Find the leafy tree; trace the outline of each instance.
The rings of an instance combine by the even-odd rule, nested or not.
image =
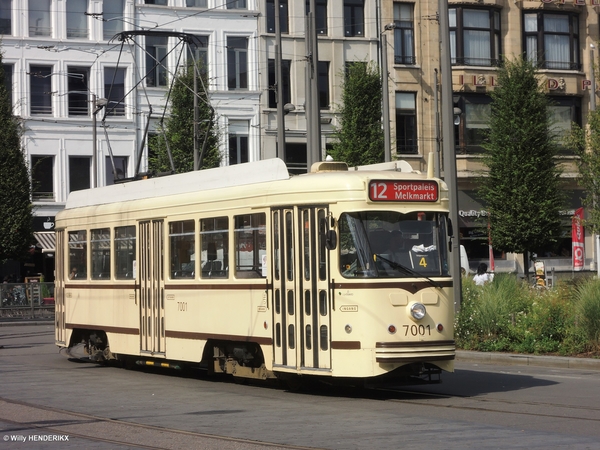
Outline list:
[[[584,130],[575,124],[572,132],[567,141],[579,157],[578,163],[579,175],[579,184],[584,187],[587,194],[582,201],[588,212],[588,217],[584,222],[585,226],[589,227],[594,234],[600,234],[600,120],[600,111],[591,111],[588,117],[588,128]]]
[[[170,113],[164,123],[164,130],[159,130],[159,134],[152,136],[149,140],[150,153],[149,160],[150,171],[161,172],[168,172],[172,170],[165,143],[165,135],[169,146],[177,174],[194,170],[194,95],[193,64],[188,64],[179,71],[170,94]],[[201,154],[206,131],[210,122],[210,129],[208,133],[205,153],[200,156],[202,160],[200,169],[212,168],[220,166],[221,156],[218,147],[218,135],[215,129],[215,118],[206,90],[202,87],[208,85],[208,79],[205,71],[199,70],[201,76],[197,79],[199,134],[198,150]]]
[[[356,166],[384,162],[384,137],[381,120],[382,88],[381,76],[377,67],[372,63],[360,63],[349,64],[342,86],[342,104],[339,114],[340,127],[335,130],[334,135],[336,140],[333,144],[330,154],[335,160],[344,161],[350,166]]]
[[[28,167],[21,146],[21,125],[18,119],[13,115],[11,102],[5,84],[5,75],[2,63],[2,57],[0,54],[0,194],[0,216],[2,220],[0,224],[0,264],[10,259],[18,259],[24,256],[29,248],[32,241],[32,218],[31,187]]]
[[[491,115],[488,141],[485,145],[484,163],[489,170],[481,181],[481,193],[490,214],[491,236],[494,247],[503,251],[523,253],[525,277],[529,277],[529,253],[557,240],[560,232],[560,210],[564,209],[565,195],[560,182],[561,171],[554,162],[558,150],[556,137],[551,130],[552,124],[548,100],[536,76],[536,68],[526,59],[517,59],[506,63],[498,71],[498,86],[492,93]]]

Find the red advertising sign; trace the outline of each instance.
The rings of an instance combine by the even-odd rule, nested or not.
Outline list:
[[[572,219],[572,243],[573,265],[573,271],[582,271],[584,267],[584,229],[582,225],[582,221],[584,217],[584,208],[580,208],[576,210]]]
[[[436,202],[438,199],[438,186],[437,182],[430,180],[399,181],[381,180],[372,180],[369,184],[369,197],[371,201],[380,202]]]

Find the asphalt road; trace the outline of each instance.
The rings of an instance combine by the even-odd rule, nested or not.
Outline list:
[[[279,387],[235,384],[226,378],[211,379],[177,372],[152,370],[127,370],[71,361],[54,346],[52,325],[43,324],[32,326],[0,326],[0,449],[127,448],[153,448],[248,449],[271,448],[368,449],[504,449],[508,448],[547,449],[600,449],[600,370],[596,367],[565,368],[565,360],[546,359],[543,366],[538,361],[509,358],[505,363],[467,353],[453,374],[444,374],[442,384],[385,390],[348,389],[317,387],[301,392],[291,392]]]

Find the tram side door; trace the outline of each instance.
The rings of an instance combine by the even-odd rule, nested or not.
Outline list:
[[[165,336],[164,273],[164,223],[162,219],[139,222],[139,255],[138,260],[139,288],[138,297],[140,301],[140,349],[142,353],[150,353],[155,356],[164,356],[166,344]]]
[[[328,253],[325,248],[323,234],[319,232],[319,225],[327,216],[327,207],[276,208],[271,214],[273,237],[273,291],[272,295],[274,324],[274,365],[300,371],[329,370],[331,366],[330,344],[331,340],[330,327],[329,262]]]

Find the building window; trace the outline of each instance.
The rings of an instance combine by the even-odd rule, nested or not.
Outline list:
[[[186,7],[192,7],[207,8],[207,0],[186,0]]]
[[[88,16],[86,15],[88,3],[88,0],[67,0],[66,10],[67,26],[67,38],[88,38]]]
[[[127,173],[128,157],[120,156],[115,156],[111,159],[108,155],[105,159],[106,181],[106,186],[115,184],[115,180],[121,180],[127,177]],[[114,169],[113,166],[113,160],[114,162]]]
[[[227,42],[228,86],[229,90],[235,90],[248,89],[248,62],[247,58],[248,48],[248,39],[245,37],[228,37]]]
[[[0,34],[5,35],[12,35],[12,0],[0,0]]]
[[[459,7],[449,9],[450,45],[451,61],[453,65],[482,66],[495,66],[499,65],[500,45],[500,12],[493,9],[474,9]]]
[[[528,59],[543,68],[547,69],[570,70],[581,70],[579,50],[579,33],[578,16],[574,14],[553,12],[524,13],[525,41],[525,51]]]
[[[166,6],[168,5],[168,0],[145,0],[145,4],[157,5]]]
[[[104,69],[104,96],[108,101],[105,114],[115,116],[125,116],[125,69],[120,67],[120,69],[108,67]]]
[[[248,137],[249,124],[248,121],[232,121],[229,122],[229,165],[231,165],[249,162]]]
[[[360,36],[364,36],[364,0],[344,0],[344,28],[346,37]]]
[[[268,97],[269,103],[269,108],[277,108],[277,88],[276,84],[275,61],[274,59],[269,59],[268,62],[269,93]],[[281,65],[282,75],[282,82],[283,84],[281,88],[283,92],[283,101],[284,105],[291,102],[290,70],[291,64],[291,60],[283,60]]]
[[[318,61],[318,77],[319,99],[319,105],[320,109],[329,109],[330,105],[329,75],[329,69],[330,63],[325,61]]]
[[[123,32],[124,16],[124,0],[112,0],[103,2],[103,38],[106,40],[110,40],[118,33]]]
[[[327,35],[328,31],[328,27],[327,22],[328,18],[327,13],[327,0],[315,0],[315,7],[316,11],[315,14],[316,28],[317,34],[322,35]],[[306,9],[305,9],[307,16],[310,11],[310,0],[306,0]]]
[[[53,188],[53,167],[54,157],[50,156],[32,156],[31,161],[32,185],[32,199],[35,201],[54,201]]]
[[[146,36],[146,67],[147,71],[146,84],[149,87],[167,86],[168,78],[168,68],[167,64],[168,46],[168,37],[164,36]]]
[[[86,189],[90,189],[90,175],[91,159],[90,157],[74,156],[69,156],[69,192]]]
[[[482,146],[487,138],[488,134],[491,117],[491,98],[486,95],[469,95],[460,97],[455,104],[462,112],[455,122],[455,138],[456,152],[462,154],[470,154],[481,153],[484,151]]]
[[[29,72],[31,97],[30,106],[30,111],[31,115],[50,115],[53,113],[52,104],[52,81],[51,77],[52,73],[52,66],[40,66],[32,65]]]
[[[228,9],[243,9],[243,10],[247,9],[247,0],[229,0],[226,2],[227,8]]]
[[[280,29],[281,33],[287,34],[289,32],[288,23],[288,0],[280,0],[279,3],[280,10],[279,13],[280,25]],[[274,0],[266,0],[267,14],[267,33],[275,33],[275,9]]]
[[[51,17],[51,12],[50,8],[51,4],[51,0],[29,0],[29,37],[51,36],[52,32]]]
[[[558,147],[561,154],[572,154],[573,152],[564,145],[565,137],[570,135],[574,123],[581,127],[582,125],[581,98],[577,97],[566,97],[552,96],[549,108],[552,123],[550,131],[555,136],[555,143]]]
[[[67,67],[68,91],[68,112],[69,116],[88,116],[89,114],[88,87],[89,75],[89,68],[83,68]]]
[[[406,93],[396,92],[396,151],[400,154],[416,154],[418,151],[417,137],[416,104],[416,93]]]
[[[413,11],[414,5],[407,3],[394,3],[394,64],[406,64],[413,65],[416,63],[414,51],[414,22]]]
[[[196,61],[196,63],[201,62],[203,72],[208,72],[208,52],[209,36],[194,36],[188,46],[188,62]]]
[[[12,107],[13,101],[13,64],[3,64],[4,75],[4,79],[5,87],[10,104]]]
[[[287,167],[290,174],[298,174],[307,173],[308,170],[307,165],[307,143],[285,143],[285,162]]]

